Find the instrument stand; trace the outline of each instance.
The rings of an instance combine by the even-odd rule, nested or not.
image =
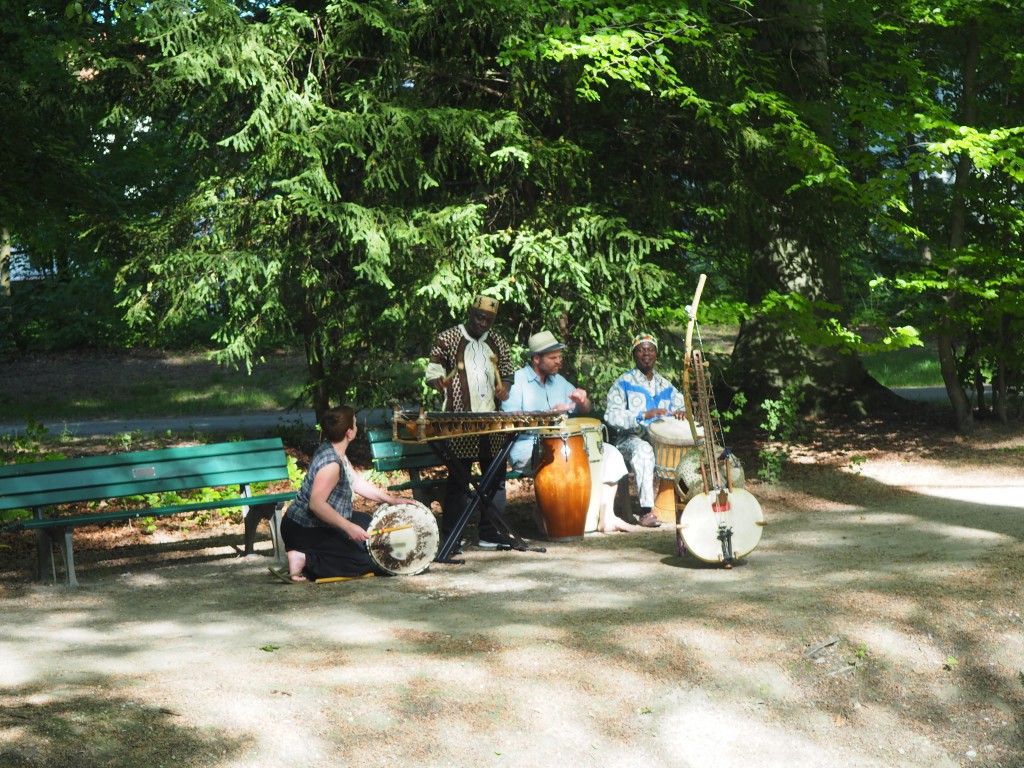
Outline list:
[[[727,569],[732,567],[735,559],[733,554],[732,543],[732,529],[720,524],[717,539],[721,542],[723,555],[723,563]]]
[[[546,552],[545,548],[531,547],[515,532],[505,517],[492,504],[492,500],[505,474],[508,456],[517,435],[512,432],[479,479],[455,456],[446,439],[429,441],[428,445],[435,451],[458,480],[465,482],[471,491],[469,500],[452,530],[439,549],[435,562],[454,564],[464,564],[464,560],[453,560],[450,556],[458,544],[469,521],[478,508],[484,510],[491,506],[490,512],[499,531],[515,543],[511,545],[498,547],[499,551],[515,550],[519,551]]]

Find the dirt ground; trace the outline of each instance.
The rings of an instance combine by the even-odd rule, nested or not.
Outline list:
[[[907,419],[810,428],[805,446],[794,453],[779,484],[747,482],[769,521],[759,546],[732,571],[678,556],[673,527],[546,544],[547,552],[490,552],[468,547],[463,565],[433,565],[425,574],[320,585],[286,585],[271,579],[269,541],[264,537],[255,556],[239,556],[243,531],[236,521],[166,527],[146,536],[130,526],[76,533],[80,590],[29,582],[33,551],[27,534],[0,537],[0,766],[274,768],[298,763],[331,766],[630,766],[686,768],[727,765],[872,768],[1024,765],[1024,631],[1021,598],[1024,545],[1024,437],[1001,427],[984,426],[969,440],[952,436],[941,418],[911,416]],[[520,533],[534,537],[529,483],[511,486],[510,518]],[[750,476],[757,471],[757,445],[736,446]]]

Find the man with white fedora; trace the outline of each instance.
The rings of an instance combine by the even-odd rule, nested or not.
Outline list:
[[[527,355],[530,363],[516,371],[508,398],[502,402],[502,411],[564,411],[571,415],[584,415],[591,411],[591,401],[585,390],[576,387],[560,375],[564,345],[549,331],[544,330],[529,337]],[[619,481],[629,473],[620,452],[610,442],[603,445],[602,482],[604,487],[601,504],[601,518],[599,529],[605,532],[635,530],[635,527],[615,517],[613,510],[614,499]],[[529,475],[533,473],[532,460],[536,435],[532,433],[524,433],[515,442],[510,451],[510,464],[513,469]]]

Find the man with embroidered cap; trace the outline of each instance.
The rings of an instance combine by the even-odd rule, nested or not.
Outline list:
[[[493,412],[499,410],[499,403],[508,398],[514,370],[509,344],[492,330],[499,308],[499,301],[489,296],[477,295],[471,301],[465,322],[441,332],[433,342],[426,371],[426,383],[444,395],[442,410],[446,412]],[[450,442],[451,449],[468,468],[478,459],[484,473],[504,443],[505,435],[497,434],[458,438]],[[450,475],[442,504],[442,534],[445,539],[455,527],[469,500],[469,485]],[[491,509],[482,510],[479,531],[481,545],[489,549],[505,543],[505,537],[496,528]],[[502,471],[502,479],[491,502],[499,514],[504,514],[506,500],[504,475]],[[460,551],[458,545],[452,553]]]
[[[529,337],[527,353],[530,363],[516,371],[509,396],[502,404],[502,411],[564,411],[572,415],[587,414],[591,409],[591,401],[585,390],[577,388],[560,375],[563,359],[564,344],[560,343],[550,331],[542,331]],[[629,473],[621,455],[611,444],[605,443],[603,448],[602,477],[603,487],[598,529],[609,534],[614,531],[631,532],[635,527],[616,517],[613,508],[618,482]],[[519,436],[510,451],[510,463],[513,469],[529,475],[533,474],[532,459],[536,435],[531,432]]]
[[[654,484],[656,459],[654,449],[648,438],[648,427],[654,420],[666,417],[685,419],[685,399],[683,393],[655,370],[658,348],[657,340],[649,333],[641,333],[633,338],[631,351],[636,367],[620,376],[609,390],[604,420],[613,431],[615,444],[633,470],[641,509],[640,524],[649,527],[657,527],[658,521],[653,509],[655,498]]]

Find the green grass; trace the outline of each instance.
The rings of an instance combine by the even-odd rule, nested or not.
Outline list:
[[[863,361],[869,373],[878,381],[889,388],[904,387],[943,386],[937,353],[933,345],[928,344],[923,347],[913,347],[880,354],[870,357],[865,357]]]
[[[42,360],[28,361],[19,372],[17,362],[7,364],[0,377],[0,421],[10,424],[30,421],[81,421],[85,420],[202,416],[285,410],[293,405],[300,394],[306,378],[305,365],[301,355],[281,351],[254,367],[251,374],[217,365],[200,353],[149,354],[87,357],[52,356]]]
[[[37,422],[223,415],[256,412],[282,411],[293,406],[307,377],[303,355],[285,351],[268,356],[266,361],[255,366],[251,374],[215,365],[201,353],[76,356],[56,356],[0,366],[0,421],[7,424]],[[876,355],[863,361],[872,375],[887,387],[942,386],[934,344]]]

